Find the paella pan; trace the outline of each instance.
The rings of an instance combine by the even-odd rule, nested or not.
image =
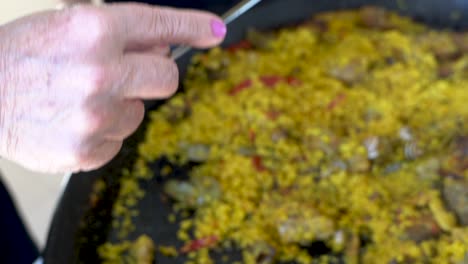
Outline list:
[[[79,212],[82,227],[75,229],[74,257],[76,262],[136,263],[140,260],[161,263],[310,263],[318,261],[325,263],[463,263],[466,259],[467,242],[466,217],[466,170],[467,71],[465,34],[444,30],[436,30],[380,8],[362,7],[353,10],[324,12],[304,21],[305,11],[288,22],[299,22],[278,29],[286,20],[241,31],[248,39],[225,49],[216,49],[194,57],[186,72],[185,92],[171,99],[149,115],[147,124],[134,138],[133,147],[114,161],[113,171],[102,169],[89,185],[93,194],[81,200],[88,208]],[[278,8],[284,3],[274,1],[257,9],[259,13],[273,7]],[[451,22],[459,20],[461,13],[454,13]],[[316,4],[316,11],[331,6]],[[298,2],[298,8],[309,5]]]

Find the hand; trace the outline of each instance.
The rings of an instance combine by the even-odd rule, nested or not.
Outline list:
[[[136,130],[145,115],[142,99],[166,98],[176,91],[178,83],[178,70],[174,61],[168,58],[169,44],[183,44],[201,48],[217,45],[223,40],[226,29],[220,18],[210,13],[148,6],[140,4],[116,4],[100,7],[81,5],[61,11],[48,11],[23,18],[0,28],[0,156],[17,162],[30,169],[45,172],[72,172],[91,170],[102,166],[114,157],[122,147],[122,141]]]

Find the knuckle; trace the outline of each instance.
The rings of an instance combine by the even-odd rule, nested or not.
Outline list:
[[[109,21],[108,17],[105,12],[97,8],[90,6],[78,6],[70,10],[70,15],[69,24],[71,28],[70,32],[77,34],[82,43],[89,46],[93,48],[98,44],[102,42],[107,35],[109,31]]]
[[[139,101],[138,101],[129,109],[130,115],[130,120],[133,120],[133,122],[128,122],[129,124],[134,123],[137,128],[142,122],[144,118],[145,114],[145,107],[143,102]],[[134,128],[131,129],[134,130]]]
[[[140,123],[142,122],[145,115],[145,106],[143,102],[141,101],[137,101],[135,104],[136,119],[140,120],[139,124]]]
[[[157,12],[153,13],[152,21],[151,25],[155,27],[154,31],[159,31],[164,36],[169,38],[173,38],[176,36],[180,35],[181,31],[183,30],[182,21],[180,17],[176,16],[171,16],[167,10],[162,9]]]
[[[165,85],[164,90],[165,88],[165,90],[169,96],[174,94],[177,90],[179,82],[179,71],[177,66],[175,62],[171,61],[171,62],[165,70],[166,70],[165,74],[162,76],[165,76],[166,80],[164,81]]]
[[[75,166],[80,168],[85,164],[91,159],[89,151],[84,151],[83,149],[79,149],[73,153],[73,158]]]
[[[89,99],[93,99],[97,96],[101,94],[106,88],[110,78],[110,75],[106,67],[99,65],[92,65],[86,67],[82,76],[84,94],[85,98]]]
[[[87,145],[86,142],[78,142],[79,144],[73,147],[73,149],[69,151],[68,156],[68,161],[69,167],[73,167],[77,169],[81,169],[81,168],[85,162],[87,162],[90,158],[90,152],[85,150],[88,148],[84,147]]]
[[[205,35],[206,35],[203,29],[204,27],[204,25],[202,26],[199,21],[199,19],[196,19],[194,18],[190,21],[185,21],[184,25],[185,24],[186,25],[188,34],[186,34],[186,35],[194,37],[201,37]],[[185,19],[189,20],[186,18],[185,18]]]
[[[80,149],[76,154],[76,159],[82,169],[86,170],[90,170],[98,168],[104,165],[114,158],[119,152],[123,144],[123,141],[111,142],[101,141],[103,142],[97,142],[93,145],[89,145]]]
[[[76,164],[81,168],[89,166],[90,163],[92,163],[94,158],[91,151],[94,146],[93,147],[89,146],[85,147],[83,146],[74,153],[74,159]]]
[[[104,115],[100,114],[99,112],[89,108],[83,110],[81,114],[80,123],[81,121],[80,129],[80,134],[83,142],[86,142],[96,134],[105,129],[106,121]]]

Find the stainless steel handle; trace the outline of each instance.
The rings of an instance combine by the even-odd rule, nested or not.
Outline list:
[[[249,10],[263,0],[244,0],[240,2],[235,6],[225,13],[222,17],[222,18],[227,25]]]
[[[262,1],[263,0],[243,0],[237,4],[232,8],[224,14],[222,16],[223,22],[227,25],[236,19]],[[192,48],[188,46],[180,46],[178,47],[172,51],[171,58],[175,60],[179,59],[182,56],[191,50]]]

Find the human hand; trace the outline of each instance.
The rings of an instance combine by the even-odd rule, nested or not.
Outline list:
[[[100,7],[81,5],[61,11],[49,11],[26,17],[0,27],[0,156],[15,161],[30,169],[45,172],[72,172],[92,170],[105,164],[117,154],[122,145],[122,141],[136,130],[145,115],[142,99],[166,98],[176,91],[178,84],[178,70],[174,61],[168,58],[169,44],[183,44],[201,48],[217,45],[223,40],[226,29],[219,17],[205,12],[156,7],[140,4],[115,4]]]

